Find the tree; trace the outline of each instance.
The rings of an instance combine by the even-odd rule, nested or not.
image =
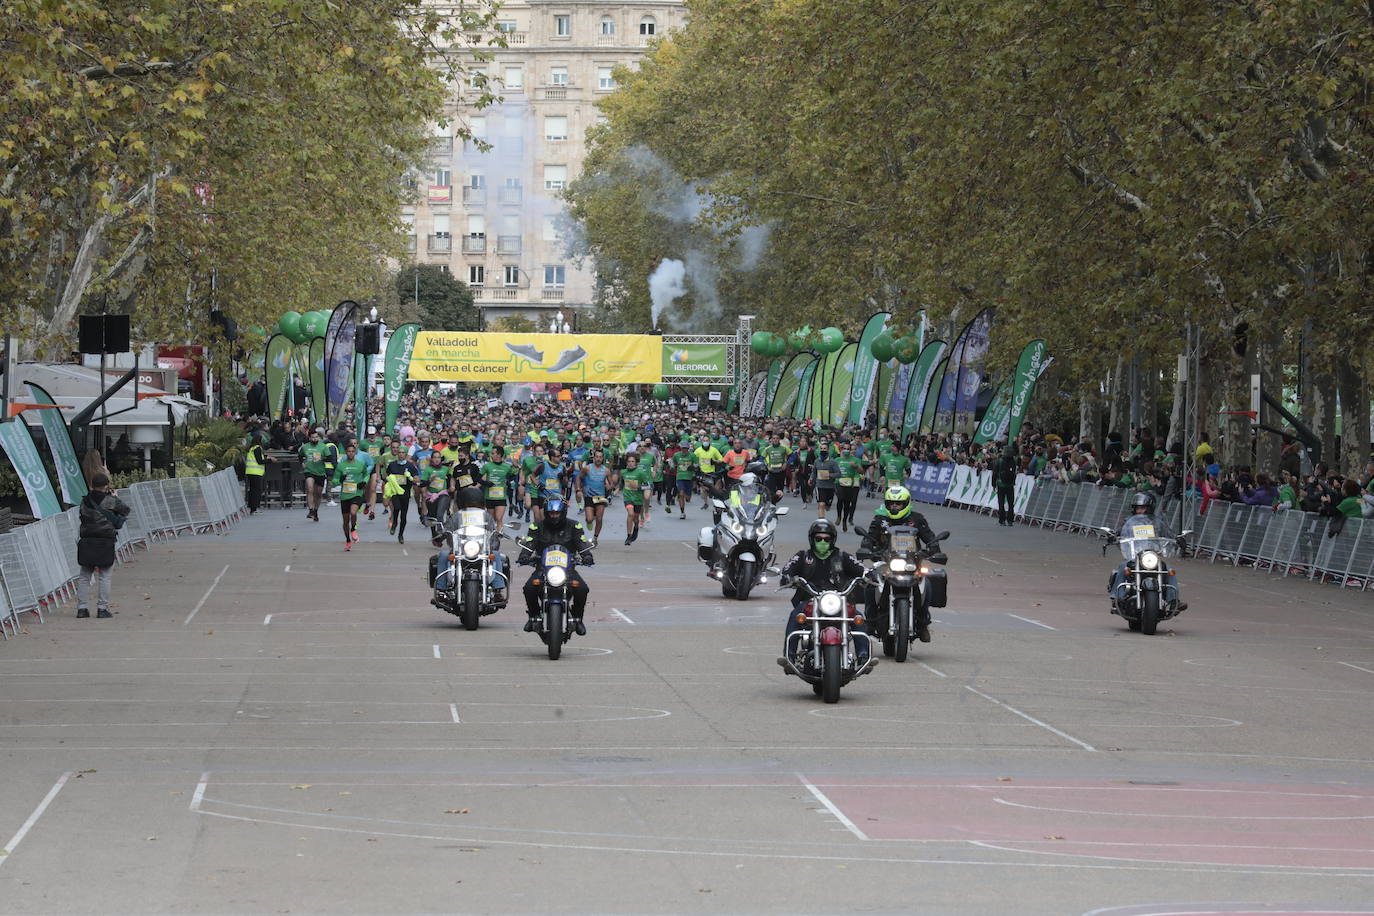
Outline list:
[[[495,23],[490,3],[463,4],[453,15],[405,0],[362,0],[325,6],[300,0],[263,0],[255,3],[121,0],[16,0],[7,4],[0,46],[0,323],[50,341],[55,351],[67,351],[73,316],[80,310],[130,311],[137,340],[210,340],[209,307],[227,310],[241,325],[270,324],[283,309],[309,310],[376,288],[384,260],[404,252],[397,213],[412,192],[402,179],[425,161],[450,81],[463,67],[442,48]]]
[[[419,322],[425,331],[476,331],[479,324],[479,314],[474,305],[474,296],[468,286],[437,265],[420,264],[399,270],[393,285],[398,298],[404,302],[419,302]]]
[[[539,329],[532,320],[522,315],[507,315],[495,320],[489,325],[488,331],[512,334],[538,333]]]

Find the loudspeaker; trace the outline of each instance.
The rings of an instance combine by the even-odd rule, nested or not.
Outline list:
[[[210,315],[211,323],[221,327],[225,341],[230,342],[236,341],[238,337],[238,328],[236,320],[225,313],[217,309],[211,311]]]
[[[130,320],[128,315],[81,315],[79,319],[79,332],[78,351],[84,354],[121,353],[130,351]]]
[[[360,355],[377,355],[380,351],[380,326],[376,324],[364,324],[357,326],[355,334],[355,352]]]

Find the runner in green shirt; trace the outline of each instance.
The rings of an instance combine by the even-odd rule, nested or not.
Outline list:
[[[685,508],[692,495],[693,486],[698,466],[698,460],[690,448],[690,442],[684,440],[679,449],[672,457],[672,462],[675,469],[675,476],[676,496],[682,519],[686,519]]]
[[[645,508],[645,493],[652,485],[652,471],[638,466],[638,454],[629,452],[625,457],[626,469],[621,475],[623,494],[627,515],[627,536],[625,542],[627,546],[637,539],[641,514]]]
[[[418,489],[421,494],[422,515],[421,523],[427,526],[442,525],[447,519],[449,505],[451,501],[450,480],[452,469],[450,465],[446,464],[439,452],[433,452],[430,457],[430,462],[421,469]]]
[[[319,522],[318,511],[326,483],[326,474],[325,457],[330,446],[322,441],[320,431],[316,429],[311,432],[309,442],[302,444],[298,451],[303,463],[303,471],[306,481],[307,518]]]
[[[725,460],[723,454],[704,434],[700,441],[700,445],[692,451],[698,463],[698,469],[704,478],[701,490],[703,497],[703,509],[710,508],[708,500],[709,487],[715,486],[721,473],[717,469],[717,465]]]
[[[344,459],[338,462],[333,475],[333,482],[339,486],[339,497],[346,551],[351,549],[352,543],[359,539],[356,529],[358,508],[362,503],[370,473],[370,465],[358,457],[356,445],[351,442],[346,447]]]
[[[887,486],[905,486],[912,467],[912,462],[904,454],[894,451],[890,451],[881,457],[880,461],[884,480]]]
[[[507,500],[507,489],[515,468],[505,460],[505,450],[497,444],[491,448],[490,459],[481,465],[481,473],[486,485],[486,506],[493,516],[497,529],[501,529],[505,515]]]
[[[847,531],[853,520],[864,469],[862,461],[854,456],[852,444],[846,441],[840,444],[840,455],[834,460],[839,469],[839,477],[837,481],[837,509],[843,531]]]
[[[539,487],[538,475],[544,460],[544,445],[536,439],[532,445],[526,447],[520,462],[520,485],[522,493],[522,498],[528,520],[537,523],[542,517],[542,510],[536,503]]]

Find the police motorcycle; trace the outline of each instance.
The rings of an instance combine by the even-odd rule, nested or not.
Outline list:
[[[922,610],[946,606],[947,584],[946,570],[934,564],[947,564],[948,557],[937,549],[938,543],[950,537],[950,531],[939,532],[935,537],[936,543],[922,547],[915,530],[905,525],[889,528],[886,547],[877,557],[871,572],[874,586],[880,601],[886,584],[887,603],[880,614],[887,619],[878,634],[882,640],[884,655],[899,663],[907,660],[909,645],[918,638]],[[862,537],[868,536],[865,528],[856,526],[855,531]],[[872,618],[879,615],[870,613],[870,627],[874,622]],[[922,641],[929,641],[928,630]]]
[[[774,542],[778,518],[788,514],[788,507],[776,507],[759,482],[752,465],[751,470],[742,475],[738,486],[727,493],[718,490],[711,495],[716,517],[715,526],[700,529],[697,552],[699,559],[708,565],[708,575],[721,583],[723,596],[746,601],[755,586],[767,583],[768,572],[776,572]]]
[[[1107,537],[1102,547],[1104,557],[1108,547],[1115,543],[1120,549],[1124,562],[1112,579],[1111,612],[1124,618],[1130,630],[1148,635],[1155,635],[1159,621],[1173,618],[1187,609],[1187,604],[1179,600],[1177,581],[1171,559],[1180,553],[1192,531],[1186,530],[1176,537],[1163,537],[1150,515],[1128,517],[1119,532],[1103,526],[1099,530]]]
[[[564,545],[551,545],[538,554],[522,544],[522,563],[536,565],[539,572],[534,582],[540,589],[539,605],[541,610],[535,631],[546,645],[549,659],[559,660],[562,647],[575,633],[575,624],[570,612],[573,599],[572,589],[578,585],[576,566],[579,562],[585,566],[595,565],[590,551],[578,557]]]
[[[463,508],[451,519],[448,527],[438,530],[432,542],[441,552],[430,560],[430,584],[433,589],[432,605],[458,617],[466,630],[477,630],[480,617],[492,614],[506,607],[509,585],[505,557],[498,551],[499,539],[508,536],[495,528],[494,521],[485,510],[478,508]]]
[[[870,651],[867,659],[861,662],[856,654],[854,640],[861,639],[871,642],[869,635],[861,630],[864,619],[851,598],[864,582],[862,577],[853,578],[843,589],[817,589],[803,578],[785,579],[779,588],[800,588],[811,596],[796,616],[801,627],[789,635],[785,658],[778,660],[784,670],[811,684],[815,694],[828,704],[839,702],[841,687],[876,668],[877,660]]]

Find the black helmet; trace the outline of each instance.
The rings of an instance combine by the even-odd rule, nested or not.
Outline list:
[[[826,535],[832,543],[836,542],[838,533],[835,524],[827,519],[816,519],[810,526],[807,533],[808,545],[813,546],[820,535]]]
[[[1133,515],[1138,507],[1145,507],[1148,512],[1153,512],[1155,505],[1155,498],[1153,494],[1146,492],[1138,492],[1132,497],[1130,505]]]
[[[457,506],[461,509],[480,508],[484,507],[484,491],[479,487],[463,487],[458,490],[457,495]]]

